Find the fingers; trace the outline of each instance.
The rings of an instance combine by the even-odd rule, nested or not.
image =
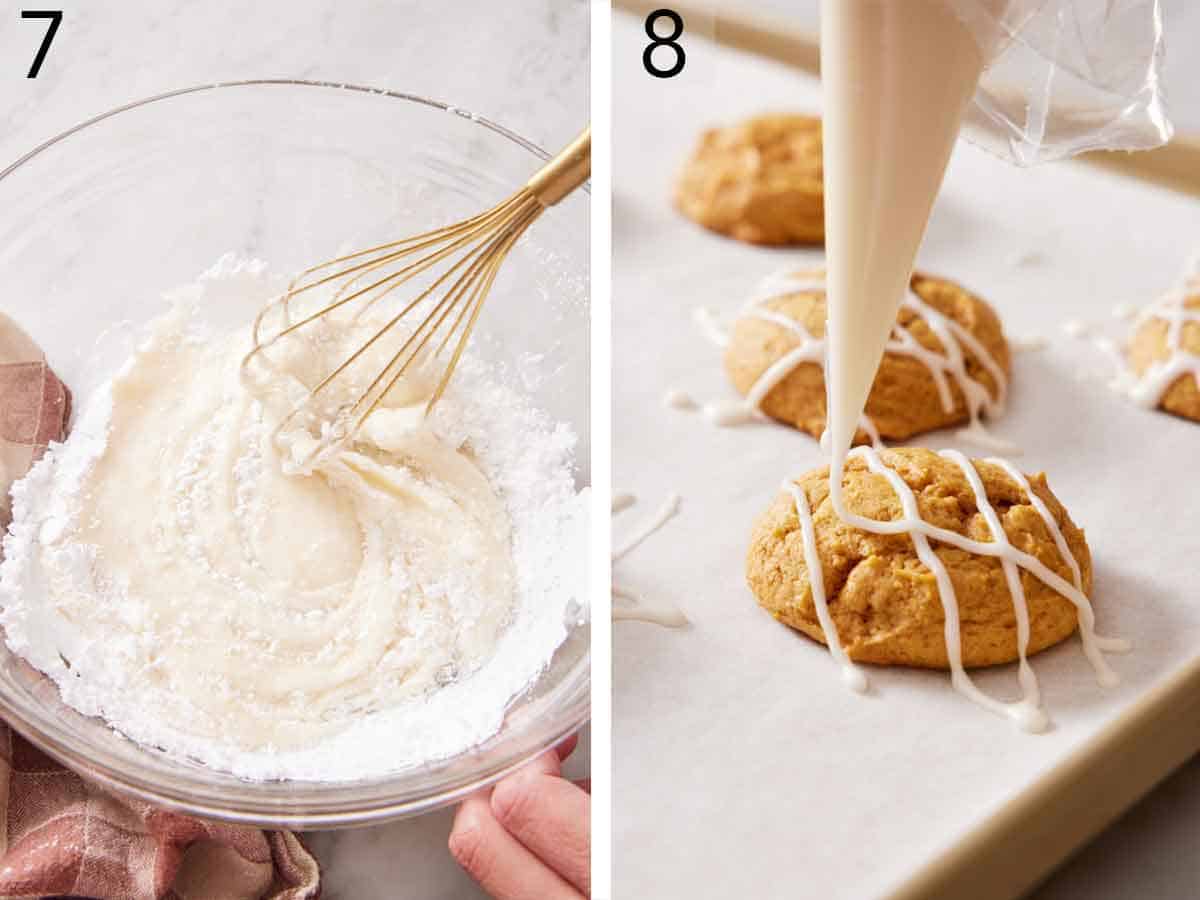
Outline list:
[[[496,900],[580,900],[590,890],[590,799],[585,790],[561,778],[561,763],[574,751],[578,738],[574,735],[527,764],[524,769],[500,782],[489,797],[485,791],[470,797],[459,808],[449,840],[449,849],[461,866]]]
[[[536,856],[584,895],[590,892],[590,798],[584,790],[562,778],[542,773],[531,766],[497,784],[492,794],[491,809],[500,825]]]
[[[547,750],[512,775],[506,777],[506,780],[530,773],[557,777],[561,775],[561,758],[556,750]]]
[[[457,812],[449,840],[449,849],[456,860],[494,900],[582,900],[581,894],[549,868],[498,823],[492,812],[485,792],[466,798]]]
[[[578,733],[574,733],[562,741],[555,749],[559,760],[564,761],[573,753],[577,746],[579,737]]]

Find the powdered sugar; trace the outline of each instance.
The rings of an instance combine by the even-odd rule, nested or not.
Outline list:
[[[525,397],[496,378],[488,363],[467,355],[427,427],[445,445],[464,448],[502,502],[510,524],[516,604],[509,621],[478,671],[461,671],[452,661],[438,662],[433,688],[382,709],[374,706],[303,747],[246,749],[221,731],[222,722],[209,711],[198,715],[195,729],[172,726],[160,714],[164,634],[186,641],[207,612],[202,606],[166,628],[136,589],[109,581],[92,545],[78,539],[83,493],[110,445],[113,398],[111,385],[95,392],[68,443],[55,446],[13,490],[16,518],[0,566],[0,615],[10,646],[56,680],[66,701],[84,713],[103,716],[131,738],[245,777],[344,780],[373,776],[460,753],[498,730],[508,701],[534,681],[586,606],[587,491],[576,493],[572,476],[573,432],[537,411]],[[183,523],[183,553],[196,567],[210,566],[202,533],[216,489],[211,461],[220,450],[221,432],[215,422],[199,429],[164,481],[171,485],[168,501],[174,522]],[[229,460],[229,499],[238,550],[248,572],[258,563],[252,544],[267,515],[257,486],[268,462],[261,457],[263,418],[252,408],[241,426],[238,452]],[[327,607],[275,608],[265,603],[256,620],[245,610],[235,636],[255,653],[269,655],[278,649],[281,615],[291,616],[299,626],[322,624],[334,615]],[[222,291],[238,295],[244,311],[248,293],[262,295],[267,279],[261,264],[226,259],[197,284],[173,296],[209,302]],[[197,691],[208,691],[232,709],[247,702],[237,642],[199,671]],[[411,634],[382,655],[379,678],[423,664],[415,648],[446,633],[440,614],[417,614],[404,621]],[[423,587],[433,610],[444,602],[467,622],[483,614],[479,597],[449,576]],[[50,599],[67,590],[95,600],[96,620],[80,622],[61,617]],[[384,547],[374,547],[390,591],[402,592],[414,571]],[[351,620],[341,626],[337,641],[352,644],[377,636],[366,620]],[[335,662],[333,643],[318,648],[313,661]],[[430,488],[415,477],[404,488],[417,494]],[[254,597],[253,585],[232,584],[240,596]],[[364,533],[366,545],[379,544],[381,536]],[[469,556],[474,548],[468,541],[457,550]],[[297,559],[309,551],[298,538]],[[383,692],[403,685],[377,685]]]

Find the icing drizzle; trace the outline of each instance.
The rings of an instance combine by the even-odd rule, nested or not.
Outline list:
[[[985,708],[1012,719],[1022,729],[1033,732],[1043,731],[1050,722],[1042,709],[1038,683],[1026,656],[1030,631],[1027,599],[1021,579],[1022,569],[1077,606],[1082,647],[1102,686],[1112,686],[1119,680],[1104,658],[1104,652],[1123,652],[1129,649],[1129,642],[1096,635],[1094,610],[1082,589],[1081,570],[1050,510],[1032,489],[1025,477],[1006,460],[991,457],[985,461],[1000,467],[1023,492],[1042,519],[1072,574],[1070,582],[1010,543],[975,466],[958,450],[943,450],[940,455],[958,465],[972,489],[978,509],[989,526],[992,541],[978,541],[928,523],[921,518],[914,492],[895,470],[887,466],[874,448],[862,446],[852,449],[848,457],[861,456],[871,472],[884,476],[895,492],[904,514],[899,520],[879,521],[848,512],[840,501],[840,484],[831,486],[830,498],[840,519],[857,528],[877,534],[909,534],[921,563],[934,575],[945,620],[945,640],[953,688]],[[930,541],[941,542],[978,555],[996,557],[1001,563],[1012,599],[1017,625],[1019,666],[1018,679],[1023,694],[1019,701],[1006,702],[990,697],[977,688],[962,664],[960,626],[957,597],[946,567],[934,551]],[[865,690],[867,681],[861,670],[851,662],[842,647],[829,611],[815,539],[813,519],[803,489],[789,480],[783,487],[792,497],[801,528],[805,558],[815,609],[831,654],[841,667],[845,681],[856,690]]]
[[[1001,452],[1015,452],[1011,445],[989,434],[982,423],[982,416],[996,417],[1003,412],[1007,395],[1007,379],[1002,367],[971,332],[922,300],[910,287],[901,305],[926,322],[942,346],[943,353],[924,347],[906,327],[895,324],[884,352],[915,358],[927,368],[935,384],[944,411],[952,414],[956,404],[951,384],[958,386],[967,407],[969,425],[957,432],[959,437]],[[738,317],[752,317],[775,324],[793,334],[800,343],[771,364],[754,383],[742,400],[731,403],[711,403],[703,406],[704,415],[714,424],[724,426],[741,424],[761,418],[761,406],[767,395],[803,363],[825,364],[826,340],[812,335],[802,323],[768,306],[770,301],[795,292],[825,292],[824,275],[786,272],[769,277],[744,305]],[[693,315],[698,328],[716,345],[724,348],[729,342],[729,332],[722,328],[712,309],[698,308]],[[995,394],[969,374],[964,350],[970,353],[991,376],[996,384]],[[873,421],[864,412],[858,424],[876,448],[882,448],[879,432]]]
[[[1142,311],[1136,318],[1133,326],[1135,331],[1149,320],[1161,320],[1167,323],[1166,343],[1169,355],[1165,359],[1154,362],[1139,376],[1123,364],[1123,372],[1116,385],[1126,393],[1139,405],[1149,408],[1158,407],[1166,393],[1177,380],[1191,374],[1200,388],[1200,356],[1186,349],[1183,344],[1184,327],[1191,322],[1200,328],[1200,308],[1188,308],[1189,292],[1200,289],[1199,259],[1193,265],[1181,285]]]
[[[672,605],[660,608],[645,606],[636,594],[614,583],[612,587],[612,598],[626,600],[628,605],[619,606],[614,603],[612,607],[612,620],[640,621],[672,628],[679,628],[688,625],[688,620],[681,610]],[[670,494],[655,515],[635,529],[633,534],[612,551],[612,561],[614,565],[667,524],[679,512],[681,499],[678,495]],[[615,515],[633,506],[637,502],[633,494],[621,493],[614,495],[612,503],[612,514]]]

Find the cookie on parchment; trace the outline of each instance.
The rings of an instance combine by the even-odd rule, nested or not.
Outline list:
[[[707,228],[748,243],[769,245],[822,244],[824,239],[822,132],[820,118],[802,115],[774,114],[759,116],[733,126],[707,130],[681,172],[675,188],[675,202],[682,213]]]
[[[945,617],[935,576],[919,558],[910,534],[879,535],[845,524],[829,502],[828,467],[822,467],[795,479],[811,513],[827,605],[841,645],[852,660],[869,663],[947,669]],[[816,611],[796,504],[791,494],[782,491],[754,526],[746,563],[746,578],[760,605],[779,621],[819,641],[826,642]],[[962,661],[967,668],[1006,663],[1017,658],[1017,623],[1013,599],[1000,560],[934,541],[930,543],[953,583],[961,625]],[[880,452],[880,458],[913,490],[921,517],[932,524],[984,543],[992,538],[989,526],[977,507],[972,487],[957,463],[927,449],[905,448]],[[971,460],[1010,543],[1071,584],[1074,575],[1042,513],[1033,506],[1026,491],[995,463]],[[1030,617],[1029,655],[1066,639],[1078,626],[1075,604],[1023,569],[1019,570]],[[901,501],[883,474],[872,473],[863,459],[850,457],[842,483],[848,511],[877,520],[902,519]],[[1091,590],[1092,564],[1086,539],[1040,474],[1027,477],[1028,485],[1048,510],[1078,566],[1083,594]]]
[[[905,440],[915,435],[998,413],[1004,405],[1011,368],[1011,353],[998,316],[989,304],[958,284],[939,277],[914,274],[868,399],[864,416],[882,439]],[[775,275],[743,309],[733,328],[724,356],[725,372],[742,396],[751,395],[772,366],[807,343],[811,347],[761,399],[757,408],[770,417],[820,438],[826,423],[826,395],[823,346],[827,312],[823,271]],[[861,428],[855,442],[866,443],[869,435]]]
[[[1157,405],[1166,411],[1181,417],[1200,422],[1200,282],[1193,281],[1188,289],[1164,298],[1140,318],[1128,350],[1128,364],[1137,378],[1149,381],[1157,396]]]

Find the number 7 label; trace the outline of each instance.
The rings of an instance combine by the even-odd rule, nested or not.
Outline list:
[[[36,78],[41,68],[51,44],[62,20],[63,14],[61,10],[48,11],[44,10],[26,10],[21,12],[21,19],[48,19],[50,23],[27,75],[29,79]]]

